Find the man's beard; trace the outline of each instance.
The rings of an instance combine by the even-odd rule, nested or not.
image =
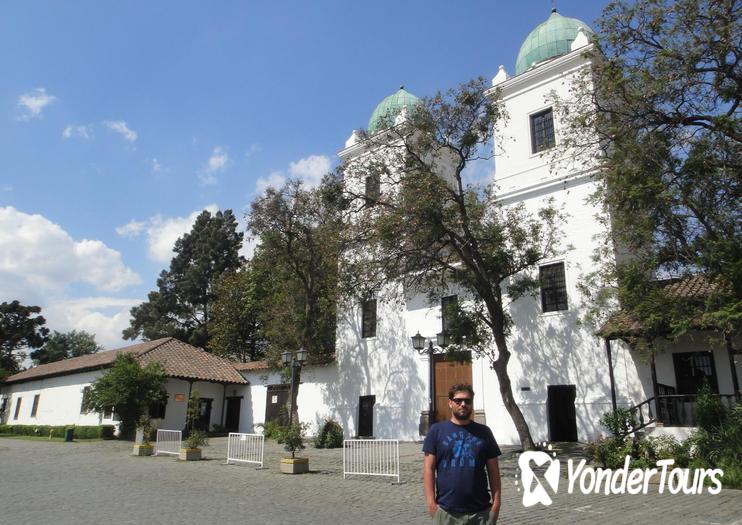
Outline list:
[[[464,411],[465,415],[462,415],[458,413],[459,412],[454,410],[452,413],[455,419],[459,421],[465,421],[469,419],[471,415],[471,410]]]

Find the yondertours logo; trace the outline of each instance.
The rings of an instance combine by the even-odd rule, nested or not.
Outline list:
[[[713,495],[718,494],[722,489],[723,469],[701,469],[671,468],[675,461],[671,459],[658,460],[655,468],[630,468],[631,456],[626,456],[623,467],[615,469],[594,468],[586,465],[586,459],[581,459],[577,463],[572,459],[567,460],[567,493],[571,494],[578,490],[583,494],[647,494],[651,483],[657,483],[659,494],[667,490],[670,494],[702,494],[704,490]],[[526,451],[519,456],[518,464],[523,494],[523,506],[529,507],[539,504],[546,506],[552,505],[553,498],[559,491],[560,486],[561,462],[549,444],[546,451]]]

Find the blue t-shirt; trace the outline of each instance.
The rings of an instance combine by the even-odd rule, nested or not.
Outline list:
[[[436,492],[438,505],[446,511],[461,513],[470,513],[479,512],[489,507],[491,503],[485,466],[488,459],[499,457],[501,452],[490,429],[486,426],[472,421],[465,425],[457,425],[448,420],[431,425],[423,445],[423,452],[436,455]]]

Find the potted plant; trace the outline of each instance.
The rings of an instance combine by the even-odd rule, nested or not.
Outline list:
[[[288,474],[299,474],[309,472],[309,459],[305,457],[295,457],[296,450],[303,450],[305,447],[303,441],[307,425],[302,423],[295,423],[289,426],[282,427],[279,433],[278,442],[283,444],[286,451],[291,452],[291,457],[285,457],[281,459],[280,468],[281,472]]]
[[[202,459],[202,451],[200,447],[208,445],[207,435],[202,431],[194,428],[189,433],[183,444],[184,445],[180,450],[179,455],[179,459],[188,461],[193,460],[198,460]]]
[[[153,424],[151,419],[147,415],[141,416],[136,425],[137,433],[132,454],[136,456],[151,456],[153,452],[153,447],[150,440],[153,429]]]

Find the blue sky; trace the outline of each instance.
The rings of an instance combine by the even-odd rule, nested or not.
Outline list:
[[[233,209],[241,219],[248,204],[268,184],[293,175],[312,183],[337,162],[336,154],[353,129],[365,128],[376,104],[403,84],[412,93],[423,97],[480,75],[490,79],[502,63],[512,75],[519,46],[530,31],[549,16],[551,0],[497,1],[275,1],[271,2],[115,1],[42,2],[9,0],[0,6],[0,301],[16,299],[41,306],[52,330],[86,329],[109,349],[124,344],[119,334],[128,324],[128,309],[142,301],[170,260],[172,245],[202,208]],[[557,1],[559,12],[594,25],[603,2]]]

